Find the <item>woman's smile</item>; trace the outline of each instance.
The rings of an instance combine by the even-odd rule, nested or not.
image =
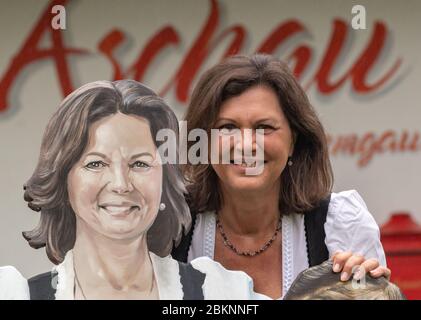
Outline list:
[[[257,165],[263,165],[263,166],[268,162],[266,161],[261,162],[254,159],[252,161],[244,159],[243,159],[241,163],[237,162],[237,164],[234,160],[230,160],[230,164],[228,164],[229,168],[233,169],[242,174],[246,174],[246,169],[249,168],[256,168]]]
[[[139,214],[141,209],[140,206],[136,205],[118,204],[108,203],[103,204],[99,205],[99,209],[105,211],[105,213],[117,218],[124,218],[131,214],[131,213],[138,214]]]

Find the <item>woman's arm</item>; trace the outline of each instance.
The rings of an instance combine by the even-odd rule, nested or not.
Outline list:
[[[390,271],[386,266],[386,257],[380,239],[380,233],[379,228],[373,217],[368,210],[365,203],[357,191],[351,190],[338,193],[333,193],[332,196],[325,225],[326,241],[330,256],[333,261],[333,268],[334,272],[342,272],[341,280],[347,281],[354,272],[354,279],[362,278],[366,272],[370,272],[371,276],[376,277],[385,276],[390,278]]]

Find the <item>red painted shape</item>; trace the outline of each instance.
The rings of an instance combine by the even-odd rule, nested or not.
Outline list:
[[[338,58],[344,47],[348,31],[348,22],[340,19],[335,19],[330,40],[314,75],[310,76],[310,81],[304,86],[306,90],[310,85],[315,84],[320,93],[327,95],[336,91],[349,79],[352,83],[354,91],[360,94],[366,94],[379,90],[387,84],[398,71],[403,59],[398,59],[389,70],[384,72],[375,83],[367,84],[367,76],[375,65],[384,49],[388,34],[388,30],[383,22],[376,22],[372,36],[365,48],[353,64],[349,71],[345,72],[338,80],[332,82],[331,75],[332,71],[338,64]],[[52,0],[35,25],[21,48],[12,60],[0,81],[0,112],[4,111],[9,107],[8,95],[19,74],[28,65],[47,58],[52,59],[55,64],[57,75],[63,96],[69,94],[73,89],[68,56],[76,54],[87,54],[87,50],[65,46],[60,30],[52,30],[51,25],[51,8],[55,5],[64,5],[68,0]],[[245,27],[238,24],[227,28],[218,33],[220,11],[217,0],[209,0],[210,6],[210,13],[190,48],[186,52],[174,75],[170,75],[159,95],[164,95],[174,86],[176,98],[181,104],[187,102],[193,82],[212,51],[227,37],[232,37],[231,41],[224,52],[222,58],[240,52],[248,33]],[[156,57],[169,45],[180,45],[181,37],[172,26],[168,25],[161,28],[147,43],[136,60],[127,70],[123,70],[121,64],[114,55],[115,51],[126,39],[124,31],[113,29],[107,33],[99,42],[97,46],[99,53],[105,56],[110,63],[113,72],[112,76],[113,80],[131,77],[142,82],[146,72]],[[274,53],[277,48],[288,42],[289,39],[304,32],[308,32],[307,28],[296,18],[279,24],[262,42],[256,52],[269,53]],[[286,59],[296,62],[292,70],[298,80],[308,67],[313,57],[313,49],[308,45],[298,44]],[[47,31],[51,34],[52,46],[48,49],[38,49],[37,47],[41,39]]]
[[[50,9],[55,5],[64,5],[68,0],[55,0],[50,2],[46,9],[43,13],[21,48],[13,59],[4,75],[0,81],[0,112],[5,110],[9,107],[8,102],[8,95],[11,88],[17,77],[24,68],[29,65],[38,61],[48,58],[53,59],[56,69],[57,76],[60,83],[63,95],[65,96],[72,92],[73,90],[67,56],[71,54],[87,54],[87,50],[65,47],[63,41],[61,31],[52,29],[51,24],[51,20],[53,16]],[[50,49],[39,49],[38,45],[46,32],[51,33],[52,45]]]
[[[399,286],[408,299],[421,299],[421,226],[416,223],[407,212],[398,212],[393,214],[388,222],[381,227],[381,239],[387,258],[388,267],[392,270],[392,274],[391,281]]]

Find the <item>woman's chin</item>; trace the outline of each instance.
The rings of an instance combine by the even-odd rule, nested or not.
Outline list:
[[[147,230],[152,223],[156,215],[151,215],[147,212],[143,212],[137,211],[129,214],[115,215],[111,215],[106,212],[102,211],[99,215],[99,230],[102,234],[109,238],[119,240],[127,239],[131,239],[141,235],[142,233],[146,233]]]
[[[105,236],[110,239],[117,240],[129,240],[133,239],[138,238],[143,234],[147,234],[146,233],[147,230],[139,230],[128,225],[114,225],[110,226],[104,226],[100,232]]]
[[[260,192],[266,189],[265,187],[267,184],[265,180],[261,177],[237,177],[233,179],[232,178],[230,185],[231,189],[237,192]]]

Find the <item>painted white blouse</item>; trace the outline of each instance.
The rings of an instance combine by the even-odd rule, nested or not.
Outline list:
[[[207,257],[202,257],[190,262],[193,268],[200,271],[206,275],[202,288],[205,300],[230,300],[234,299],[243,300],[252,300],[265,298],[253,291],[253,280],[244,272],[226,270],[220,263],[214,261]],[[179,266],[178,262],[169,256],[162,258],[150,252],[150,256],[154,270],[155,278],[157,282],[159,297],[162,300],[179,300],[183,299],[183,292],[180,280]],[[0,267],[0,300],[9,300],[13,299],[28,300],[30,297],[28,283],[26,279],[13,267]],[[58,273],[55,300],[74,300],[74,282],[73,255],[71,249],[66,255],[64,261],[53,269]]]
[[[351,251],[357,254],[362,254],[366,259],[373,258],[377,259],[382,266],[386,266],[386,257],[380,239],[379,228],[360,195],[354,190],[332,193],[324,226],[326,235],[325,242],[330,256],[339,251]],[[304,224],[304,215],[295,214],[282,217],[282,242],[283,294],[282,299],[299,273],[309,267]],[[206,212],[197,216],[191,245],[188,255],[188,261],[204,256],[214,259],[216,223],[215,212]],[[266,296],[260,295],[261,298]]]
[[[27,281],[20,273],[17,269],[11,266],[0,267],[0,300],[29,300],[29,289]]]

